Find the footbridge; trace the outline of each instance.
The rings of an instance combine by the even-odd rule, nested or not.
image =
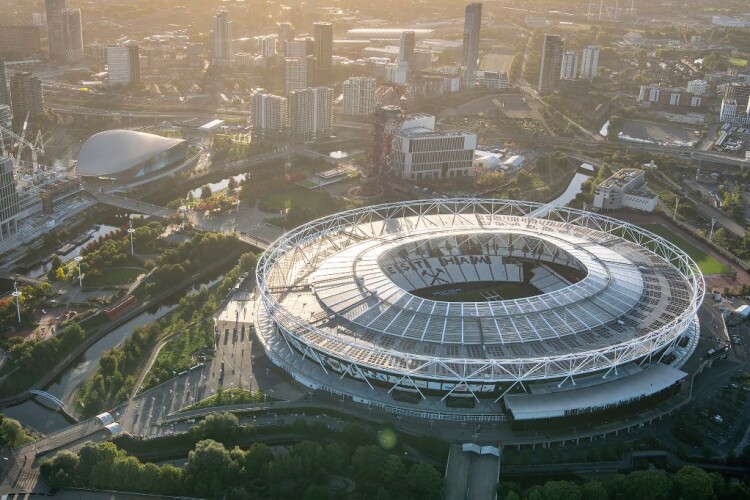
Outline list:
[[[93,190],[87,191],[96,198],[98,202],[121,208],[128,211],[147,215],[158,218],[167,219],[177,216],[178,211],[143,201],[135,200],[125,197]]]
[[[56,409],[61,410],[64,406],[64,402],[58,398],[51,394],[41,390],[33,389],[28,391],[33,395],[43,399],[46,405],[52,405]]]

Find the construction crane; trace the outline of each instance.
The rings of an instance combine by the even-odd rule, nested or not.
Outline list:
[[[0,126],[0,141],[4,132],[19,142],[18,152],[14,159],[8,147],[2,141],[2,148],[3,154],[11,158],[16,168],[20,168],[21,156],[23,149],[27,148],[31,151],[32,165],[32,173],[36,176],[39,168],[38,159],[38,155],[45,155],[44,145],[40,131],[38,132],[34,142],[30,142],[25,138],[26,124],[25,124],[20,136],[14,133],[11,129]]]

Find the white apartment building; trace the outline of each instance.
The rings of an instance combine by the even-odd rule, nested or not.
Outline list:
[[[123,44],[107,46],[108,86],[119,85],[127,85],[132,82],[140,80],[140,63],[139,46],[133,42],[128,42]]]
[[[285,59],[285,90],[288,95],[292,91],[304,89],[310,87],[314,79],[316,64],[316,59],[312,56],[306,56],[308,57],[290,58]]]
[[[598,73],[598,64],[600,51],[600,47],[595,45],[590,45],[584,48],[581,61],[581,68],[580,77],[585,80],[590,80],[596,77]]]
[[[375,109],[375,94],[377,87],[375,78],[367,77],[353,77],[346,80],[343,84],[343,94],[342,111],[343,115],[362,116],[371,115]]]
[[[226,11],[221,11],[213,17],[212,54],[212,63],[219,66],[228,67],[231,63],[234,55],[233,40],[233,27]]]
[[[253,138],[273,138],[278,136],[285,131],[287,126],[288,104],[287,98],[266,93],[253,94],[250,101],[252,132]]]
[[[567,80],[572,80],[576,78],[578,71],[578,54],[574,51],[570,50],[563,53],[562,62],[560,70],[560,79]]]
[[[333,130],[333,116],[334,94],[333,89],[326,87],[313,87],[290,92],[288,98],[288,115],[287,122],[291,139],[296,142],[310,141],[330,137]]]
[[[658,202],[658,197],[647,189],[645,178],[645,171],[640,169],[621,169],[596,187],[594,202],[594,207],[601,210],[617,210],[625,208],[646,212],[654,212]]]

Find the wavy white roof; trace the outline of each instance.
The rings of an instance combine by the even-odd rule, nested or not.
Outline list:
[[[108,130],[94,135],[85,142],[79,154],[76,172],[83,176],[100,176],[121,173],[158,155],[185,141],[183,139],[167,138],[147,133],[128,130]]]

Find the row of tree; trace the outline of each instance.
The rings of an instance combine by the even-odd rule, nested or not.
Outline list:
[[[374,443],[374,436],[370,435],[370,443],[352,446],[345,440],[325,443],[305,440],[276,453],[266,444],[256,442],[246,449],[235,446],[230,449],[220,442],[210,438],[200,440],[189,453],[186,467],[182,469],[169,465],[144,464],[112,443],[86,444],[78,454],[65,451],[42,463],[41,472],[44,479],[53,486],[109,489],[167,495],[190,495],[204,498],[321,500],[354,498],[361,499],[437,499],[441,497],[443,482],[439,473],[430,464],[406,464],[401,457]],[[212,433],[227,437],[238,424],[235,416],[219,415],[193,434],[204,434],[207,428],[214,428]]]
[[[154,295],[182,281],[205,267],[208,263],[216,261],[216,255],[225,255],[234,248],[238,248],[241,243],[233,236],[220,233],[201,233],[192,238],[181,243],[175,248],[169,248],[160,255],[156,262],[156,267],[146,281],[143,289],[146,295]]]
[[[100,358],[98,369],[94,377],[86,381],[78,394],[77,399],[82,414],[88,416],[96,415],[112,404],[126,399],[132,390],[136,380],[136,372],[143,360],[159,338],[175,333],[183,335],[201,334],[201,346],[212,341],[211,328],[208,334],[201,320],[211,317],[218,309],[220,298],[224,297],[237,280],[242,272],[254,269],[258,257],[250,252],[240,257],[240,263],[232,269],[215,289],[211,290],[204,286],[196,293],[186,295],[181,298],[177,309],[166,317],[138,328],[119,346],[104,352]],[[171,378],[175,370],[179,371],[185,368],[174,359],[166,356],[160,356],[155,361],[146,381],[146,387]],[[170,352],[165,346],[164,353]]]
[[[13,377],[6,377],[0,387],[0,395],[12,395],[26,388],[41,377],[84,341],[86,335],[83,329],[75,322],[51,338],[44,340],[30,338],[12,346],[10,359],[3,368],[3,373],[13,373]]]
[[[127,231],[130,226],[122,226],[117,230],[92,242],[84,247],[81,252],[82,259],[81,264],[81,272],[91,279],[96,279],[102,276],[102,270],[113,267],[121,266],[127,263],[130,252],[130,237]],[[138,253],[153,253],[162,249],[158,237],[162,234],[163,228],[162,224],[156,220],[146,223],[136,221],[133,236],[133,246],[138,249]],[[66,275],[60,260],[53,262],[53,270],[55,274],[55,279],[78,279],[77,270]]]
[[[43,283],[38,285],[33,285],[21,286],[18,290],[22,293],[19,297],[19,303],[21,315],[21,324],[18,323],[17,311],[15,298],[9,295],[7,297],[0,299],[0,325],[9,327],[13,325],[23,328],[34,324],[34,318],[33,313],[46,299],[51,290],[51,286],[47,283]],[[7,333],[1,327],[0,333]]]
[[[635,471],[626,475],[618,474],[602,481],[589,481],[582,483],[570,481],[550,481],[524,489],[518,483],[510,482],[502,482],[498,490],[498,498],[508,500],[640,500],[750,500],[750,491],[745,483],[737,482],[728,482],[717,473],[709,473],[697,467],[685,466],[672,475],[658,470]]]

